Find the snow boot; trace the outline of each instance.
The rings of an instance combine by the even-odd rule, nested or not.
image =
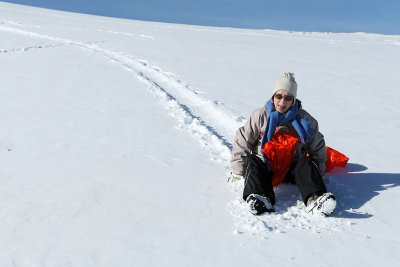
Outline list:
[[[259,215],[265,212],[273,212],[275,211],[268,197],[262,195],[256,194],[252,194],[247,197],[246,201],[249,205],[250,211],[253,215]]]
[[[323,214],[327,216],[328,216],[333,212],[336,207],[336,197],[331,193],[324,193],[323,195],[319,196],[317,194],[313,194],[307,201],[306,211],[309,213],[314,214]]]

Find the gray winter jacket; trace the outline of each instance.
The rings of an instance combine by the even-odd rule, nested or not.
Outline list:
[[[255,154],[264,161],[263,154],[261,148],[262,134],[265,129],[268,118],[268,112],[265,106],[255,110],[251,115],[246,124],[237,130],[234,142],[232,153],[231,166],[234,174],[243,175],[243,167],[246,156],[250,154]],[[327,157],[324,136],[319,131],[318,123],[308,112],[301,108],[299,108],[298,116],[312,123],[314,131],[310,141],[303,146],[300,141],[295,145],[295,153],[293,162],[296,162],[307,155],[307,151],[314,159],[319,162],[319,167],[321,175],[323,175],[326,169],[325,164]],[[293,127],[290,123],[279,123],[277,129],[291,131],[291,132],[295,131]]]

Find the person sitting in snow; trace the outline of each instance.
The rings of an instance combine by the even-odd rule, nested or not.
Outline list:
[[[277,134],[285,134],[296,138],[294,148],[294,155],[288,171],[284,177],[285,181],[295,183],[299,189],[308,213],[330,215],[336,207],[336,198],[332,193],[328,193],[324,181],[325,163],[327,156],[324,136],[319,132],[318,123],[309,113],[302,108],[301,101],[297,99],[297,85],[293,73],[286,73],[277,80],[273,88],[271,98],[264,107],[255,110],[245,124],[237,130],[233,147],[231,163],[232,171],[231,182],[244,179],[243,199],[249,204],[250,212],[255,215],[274,211],[275,197],[272,180],[273,174],[268,158],[261,148]]]

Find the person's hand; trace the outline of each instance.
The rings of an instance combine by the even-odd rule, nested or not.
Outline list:
[[[242,180],[240,179],[244,179],[245,178],[241,175],[238,175],[233,173],[230,174],[232,175],[228,178],[227,182],[229,182],[233,183]]]

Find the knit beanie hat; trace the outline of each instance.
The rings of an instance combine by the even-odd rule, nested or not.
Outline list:
[[[285,90],[289,92],[294,98],[293,104],[294,104],[296,99],[297,93],[297,84],[295,80],[294,75],[293,73],[288,72],[286,73],[276,81],[273,89],[272,96],[274,96],[277,91],[281,90]]]

